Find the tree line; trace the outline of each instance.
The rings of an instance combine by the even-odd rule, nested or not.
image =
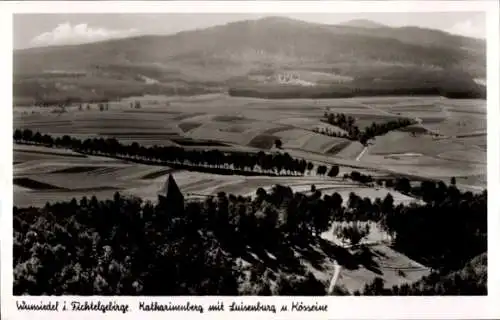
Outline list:
[[[154,164],[160,162],[168,163],[172,165],[179,163],[188,164],[187,168],[204,166],[213,169],[218,173],[225,171],[232,173],[259,172],[266,175],[276,175],[281,174],[298,175],[313,172],[314,164],[305,160],[292,158],[288,153],[265,153],[261,151],[257,153],[243,152],[223,152],[217,149],[205,150],[191,150],[175,146],[160,146],[144,147],[135,142],[131,144],[123,144],[114,138],[95,138],[82,140],[66,135],[54,138],[48,134],[34,133],[29,129],[15,129],[13,137],[15,142],[20,142],[38,144],[49,147],[60,147],[70,149],[82,153],[94,155],[120,156],[130,160],[139,160]],[[407,177],[384,178],[375,178],[370,175],[355,170],[344,174],[343,178],[369,186],[374,187],[375,183],[380,187],[384,186],[402,193],[416,197],[428,202],[437,196],[442,198],[447,189],[446,183],[442,182],[425,181],[418,185],[412,186],[410,181]],[[326,175],[330,177],[335,177],[340,173],[339,165],[332,165],[329,170],[327,165],[318,165],[315,170],[317,175]],[[455,186],[456,180],[453,176],[450,183]]]
[[[220,193],[214,198],[187,203],[181,210],[167,204],[144,202],[138,198],[126,198],[116,193],[113,199],[99,201],[96,197],[47,204],[44,208],[14,208],[14,294],[47,295],[69,294],[78,295],[249,295],[325,295],[325,285],[302,268],[290,249],[290,243],[308,243],[308,239],[328,226],[312,214],[317,201],[316,196],[294,195],[289,188],[276,186],[270,194],[260,188],[254,200]],[[254,259],[247,273],[241,262],[243,258],[248,261],[250,251],[256,253],[264,262]],[[273,253],[279,263],[273,267],[282,271],[278,275],[269,268],[267,252]],[[280,210],[291,200],[287,214]]]
[[[344,133],[339,133],[334,130],[331,130],[327,128],[317,129],[314,130],[315,132],[335,137],[340,137],[355,141],[358,141],[364,145],[366,145],[368,141],[374,138],[385,134],[391,131],[399,129],[416,123],[416,121],[411,119],[403,118],[382,123],[378,123],[372,122],[372,124],[361,131],[355,122],[355,118],[351,116],[347,116],[342,113],[331,113],[325,112],[324,115],[323,121],[340,128],[346,132]]]
[[[350,84],[346,83],[310,86],[306,87],[301,85],[280,84],[270,85],[269,83],[261,84],[250,84],[235,86],[228,88],[228,94],[232,96],[241,97],[252,97],[270,99],[321,99],[342,98],[363,97],[370,96],[374,97],[381,96],[440,96],[455,99],[485,99],[486,95],[486,87],[475,84],[472,80],[459,83],[461,81],[447,79],[440,83],[428,83],[429,78],[419,79],[407,80],[409,79],[393,79],[384,81],[384,83],[372,81],[362,81],[365,79],[357,79]]]
[[[157,146],[147,147],[141,146],[136,142],[129,144],[123,144],[114,138],[89,138],[82,140],[66,135],[55,138],[48,134],[34,133],[29,129],[16,129],[13,136],[14,142],[20,142],[44,145],[48,147],[58,147],[67,148],[79,152],[94,155],[120,156],[138,160],[145,160],[155,162],[180,163],[189,164],[195,166],[206,166],[226,170],[231,172],[235,170],[258,172],[277,175],[281,174],[296,175],[303,175],[307,172],[312,172],[314,164],[303,159],[292,158],[288,153],[265,153],[261,151],[257,153],[245,152],[223,152],[217,149],[205,150],[191,150],[176,146]],[[337,176],[340,168],[336,165],[331,166],[329,171],[327,166],[319,165],[316,173],[320,175]]]

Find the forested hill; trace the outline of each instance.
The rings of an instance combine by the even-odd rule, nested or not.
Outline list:
[[[116,97],[138,92],[160,93],[173,92],[172,85],[176,87],[177,92],[193,93],[228,89],[229,84],[240,86],[259,84],[267,78],[286,72],[298,72],[300,78],[308,78],[311,72],[326,74],[326,79],[317,80],[323,85],[330,85],[339,79],[369,80],[378,84],[388,80],[403,79],[410,75],[420,82],[446,82],[450,79],[458,79],[470,87],[474,86],[472,79],[486,77],[486,43],[482,40],[452,35],[441,31],[409,27],[398,28],[380,27],[359,27],[357,23],[342,25],[322,25],[284,18],[271,17],[258,20],[241,21],[200,30],[182,32],[174,35],[156,36],[145,36],[79,45],[25,49],[14,52],[14,91],[16,97],[36,97],[62,94],[83,96],[88,92]]]

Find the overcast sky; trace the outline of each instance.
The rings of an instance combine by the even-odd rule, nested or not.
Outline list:
[[[180,31],[207,27],[240,20],[255,19],[267,16],[283,16],[311,22],[330,24],[336,24],[355,19],[367,19],[390,26],[416,26],[441,30],[456,34],[480,38],[486,38],[485,14],[480,12],[452,12],[444,13],[429,12],[425,13],[336,13],[314,14],[309,13],[279,14],[182,14],[176,13],[160,14],[14,14],[13,44],[15,49],[39,46],[73,44],[97,41],[146,34],[172,34]]]

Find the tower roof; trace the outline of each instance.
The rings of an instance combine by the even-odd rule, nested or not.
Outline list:
[[[167,179],[163,187],[159,190],[158,195],[167,198],[176,198],[183,197],[182,193],[179,188],[175,180],[171,174],[169,174]]]

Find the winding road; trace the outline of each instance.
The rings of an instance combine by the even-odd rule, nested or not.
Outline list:
[[[327,293],[330,295],[332,294],[339,276],[341,269],[341,267],[342,266],[338,265],[337,261],[334,261],[334,274],[331,279]]]

